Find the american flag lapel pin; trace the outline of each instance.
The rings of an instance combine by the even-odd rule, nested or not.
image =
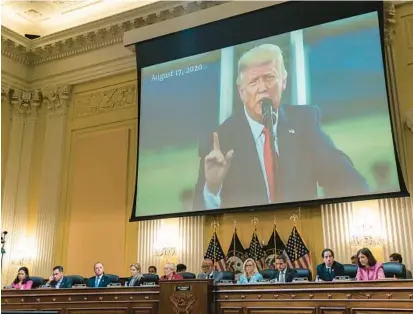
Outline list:
[[[287,131],[291,134],[295,134],[295,129],[290,129]]]

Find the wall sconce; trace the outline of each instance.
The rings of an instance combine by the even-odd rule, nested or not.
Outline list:
[[[354,226],[351,228],[350,239],[350,244],[357,247],[367,247],[371,248],[383,245],[383,243],[381,223],[379,218],[374,211],[369,208],[360,208],[358,212],[353,221],[355,222]]]
[[[33,237],[30,238],[22,237],[19,242],[14,251],[11,251],[11,265],[25,266],[29,264],[33,264],[33,263],[35,259],[35,241]]]
[[[178,249],[180,244],[179,235],[178,225],[177,225],[163,223],[158,231],[156,241],[154,245],[154,255],[159,257],[163,257],[167,262],[170,257],[178,255]]]

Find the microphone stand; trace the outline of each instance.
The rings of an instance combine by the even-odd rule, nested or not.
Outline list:
[[[6,238],[7,232],[2,232],[1,237],[1,272],[3,269],[3,261],[4,255],[6,252],[5,248]]]
[[[280,185],[280,181],[278,165],[278,155],[275,146],[275,142],[274,125],[277,118],[273,109],[272,101],[265,99],[262,103],[262,121],[264,126],[268,129],[271,147],[271,150],[273,158],[273,165],[275,180],[275,199],[279,201],[281,196]]]

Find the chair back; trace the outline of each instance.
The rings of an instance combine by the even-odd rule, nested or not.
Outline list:
[[[262,274],[264,280],[270,280],[271,278],[275,278],[275,276],[276,270],[272,269],[266,269],[261,271],[260,270],[261,276]]]
[[[142,283],[151,283],[158,284],[159,282],[159,276],[155,274],[147,273],[142,275]]]
[[[184,278],[182,279],[195,279],[196,277],[197,276],[193,273],[189,272],[180,272],[182,273],[178,273]]]
[[[385,262],[387,263],[383,263],[383,268],[386,278],[393,278],[395,277],[399,279],[406,279],[406,268],[404,264],[402,264],[395,262]]]
[[[220,276],[220,280],[229,280],[233,281],[235,277],[233,272],[227,271],[221,271],[223,272],[218,272],[220,273],[219,278]]]
[[[83,277],[79,275],[67,275],[69,276],[65,276],[73,281],[72,282],[73,285],[78,284],[85,284],[85,282],[84,277]]]
[[[109,279],[110,283],[119,283],[119,276],[111,274],[105,274]]]
[[[42,277],[34,276],[30,276],[30,281],[31,279],[33,283],[32,288],[32,289],[37,288],[45,284],[45,282],[43,278]]]
[[[296,268],[297,277],[302,278],[307,278],[310,282],[312,279],[312,274],[310,270],[308,269],[300,268]]]
[[[358,267],[356,264],[343,264],[344,270],[344,276],[347,276],[352,279],[356,278]]]

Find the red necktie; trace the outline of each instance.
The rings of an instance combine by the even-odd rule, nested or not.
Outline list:
[[[263,132],[265,137],[264,144],[264,161],[267,179],[268,186],[270,195],[270,201],[273,202],[275,201],[275,191],[274,170],[274,157],[272,151],[271,153],[271,148],[270,133],[268,129],[269,128],[264,127]]]

